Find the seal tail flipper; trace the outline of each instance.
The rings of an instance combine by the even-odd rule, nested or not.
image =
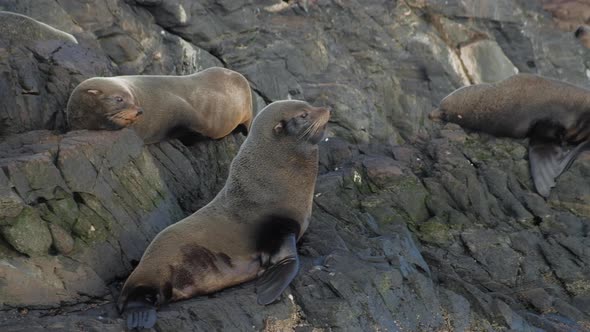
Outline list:
[[[154,326],[157,320],[156,309],[153,305],[140,301],[130,301],[127,305],[127,307],[125,311],[126,315],[127,327],[129,330],[136,329],[148,329]]]
[[[129,278],[124,286],[118,301],[118,308],[122,316],[125,316],[128,330],[139,329],[145,329],[153,327],[156,323],[157,317],[156,311],[157,307],[163,303],[165,298],[157,288],[148,286],[128,286]]]
[[[258,280],[256,284],[256,288],[258,296],[257,302],[262,305],[266,305],[271,303],[277,299],[295,277],[299,269],[299,260],[296,247],[296,238],[295,234],[289,234],[284,238],[280,248],[275,254],[270,257],[271,262],[276,262],[269,267]]]
[[[529,146],[529,158],[531,173],[537,192],[545,198],[549,196],[550,189],[555,186],[555,179],[561,174],[568,169],[582,151],[590,149],[590,139],[579,144],[573,149],[568,151],[559,145],[553,142],[531,138]]]

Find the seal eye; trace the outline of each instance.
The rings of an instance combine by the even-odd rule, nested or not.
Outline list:
[[[119,96],[115,97],[116,102],[121,103],[119,102],[123,102],[123,98]]]
[[[305,112],[299,116],[302,118],[305,118],[309,115],[307,114],[309,113]]]

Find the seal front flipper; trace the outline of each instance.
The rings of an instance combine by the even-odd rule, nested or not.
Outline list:
[[[156,310],[155,306],[143,301],[130,301],[127,305],[125,312],[127,316],[127,327],[129,330],[138,329],[148,329],[154,326],[157,319]]]
[[[272,265],[268,268],[258,280],[256,284],[256,288],[258,296],[257,302],[262,305],[266,305],[271,303],[276,300],[287,287],[297,274],[299,267],[299,260],[296,247],[296,238],[295,234],[289,234],[284,238],[280,248],[277,252],[270,257],[270,261]]]
[[[555,184],[555,180],[558,176],[569,168],[580,152],[590,149],[590,140],[584,141],[570,151],[568,151],[556,143],[540,139],[536,139],[532,137],[529,146],[529,158],[531,173],[537,192],[544,197],[548,197],[551,189]]]

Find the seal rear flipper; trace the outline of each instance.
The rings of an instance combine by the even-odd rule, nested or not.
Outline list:
[[[555,186],[555,179],[561,174],[568,169],[575,160],[579,153],[590,148],[590,140],[584,141],[569,152],[561,146],[555,143],[532,138],[529,145],[529,158],[531,173],[537,192],[545,198],[549,196],[550,189]]]
[[[258,296],[257,302],[262,305],[266,305],[271,303],[276,300],[287,287],[297,274],[299,267],[299,259],[297,255],[295,234],[290,234],[284,239],[279,251],[270,257],[271,262],[281,259],[269,267],[258,280],[256,284],[256,288]]]
[[[127,304],[127,308],[125,310],[126,315],[127,327],[129,330],[136,329],[148,329],[154,326],[157,320],[156,307],[148,303],[140,301],[131,301]]]

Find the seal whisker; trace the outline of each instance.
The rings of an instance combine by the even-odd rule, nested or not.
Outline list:
[[[312,126],[313,126],[313,123],[312,123],[299,135],[298,136],[297,140],[300,140],[305,138],[310,131]]]
[[[310,132],[309,137],[316,135],[321,128],[325,121],[324,116],[321,117],[313,123],[312,127],[312,131]]]
[[[310,136],[310,134],[313,130],[313,128],[315,124],[317,121],[316,121],[312,123],[301,133],[302,134],[298,137],[298,141],[299,140],[305,139]]]

